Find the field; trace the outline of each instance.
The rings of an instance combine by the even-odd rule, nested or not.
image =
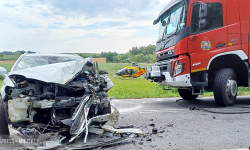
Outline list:
[[[143,98],[150,98],[171,97],[177,97],[179,96],[178,92],[176,88],[172,88],[171,90],[162,90],[162,86],[159,85],[155,83],[151,83],[150,80],[147,80],[142,77],[135,79],[130,78],[128,79],[122,79],[118,77],[115,73],[120,69],[131,64],[127,63],[107,63],[103,64],[99,64],[100,71],[101,70],[106,70],[109,72],[109,76],[110,78],[113,82],[115,86],[108,92],[109,96],[118,98],[119,99]],[[238,95],[248,95],[249,93],[249,88],[241,87],[240,86],[238,93]],[[9,72],[13,64],[13,62],[9,62],[11,63],[1,63],[0,66],[6,68]],[[206,93],[202,96],[213,96],[213,92],[204,92]],[[153,64],[138,64],[142,67],[146,67],[151,65]],[[0,87],[2,84],[2,77],[0,77]]]
[[[2,57],[0,57],[0,61],[11,60],[15,60],[21,55],[5,55]]]

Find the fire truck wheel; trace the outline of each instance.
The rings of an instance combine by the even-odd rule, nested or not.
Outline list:
[[[237,95],[237,78],[235,73],[233,69],[229,68],[226,68],[219,70],[215,78],[214,85],[214,97],[217,104],[224,107],[233,105],[235,103]]]
[[[192,89],[178,89],[179,95],[185,100],[194,100],[199,96],[197,95],[192,95]]]
[[[8,135],[9,133],[8,126],[4,110],[3,100],[0,98],[0,135]]]

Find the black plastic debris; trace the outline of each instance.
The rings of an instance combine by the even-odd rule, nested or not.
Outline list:
[[[158,130],[157,128],[153,128],[152,130],[152,134],[157,134]]]
[[[155,125],[156,124],[153,123],[149,124],[149,126],[155,127]]]

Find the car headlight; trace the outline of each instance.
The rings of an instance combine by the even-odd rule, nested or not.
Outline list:
[[[175,61],[173,75],[173,77],[183,72],[185,68],[184,67],[185,63],[179,63],[179,60]]]

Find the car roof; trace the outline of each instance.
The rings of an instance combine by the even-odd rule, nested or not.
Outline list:
[[[22,56],[76,56],[81,57],[79,55],[75,54],[25,54],[27,53],[20,55]]]

